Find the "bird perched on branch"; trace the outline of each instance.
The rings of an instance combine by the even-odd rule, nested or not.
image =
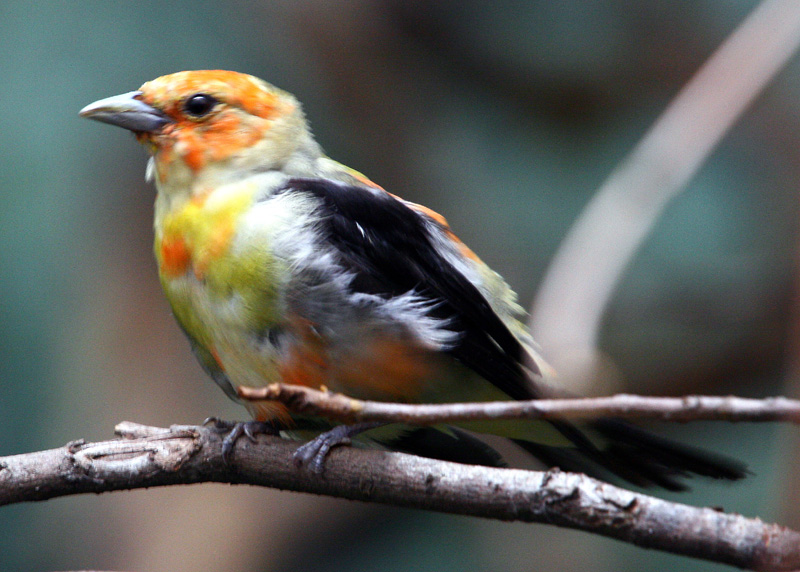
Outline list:
[[[179,72],[147,82],[139,90],[95,102],[82,110],[80,115],[131,130],[151,154],[146,177],[156,182],[155,249],[161,283],[176,317],[202,366],[227,395],[238,400],[236,386],[261,386],[277,382],[329,388],[356,398],[414,403],[535,399],[544,395],[546,371],[521,320],[522,312],[509,286],[456,237],[440,214],[387,192],[360,173],[327,157],[313,138],[300,105],[292,95],[250,75],[216,70]],[[642,486],[657,485],[670,489],[683,489],[682,478],[692,473],[733,480],[745,475],[742,464],[664,440],[618,420],[602,419],[579,427],[566,421],[484,421],[453,427],[415,428],[399,425],[332,425],[297,451],[297,461],[321,471],[328,449],[353,437],[389,448],[447,460],[492,465],[504,463],[494,450],[464,429],[508,437],[550,465],[609,478],[612,474]],[[233,425],[225,443],[228,454],[242,432],[264,431],[297,434],[313,421],[291,415],[281,403],[244,402],[256,421]]]

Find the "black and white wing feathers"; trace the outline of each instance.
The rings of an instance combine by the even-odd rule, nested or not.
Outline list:
[[[537,397],[523,365],[534,363],[523,346],[493,309],[481,292],[466,276],[457,270],[437,248],[431,233],[437,222],[383,191],[313,179],[291,179],[282,192],[309,193],[321,200],[323,228],[326,240],[336,248],[340,261],[355,276],[350,286],[359,291],[389,299],[411,292],[431,302],[430,316],[445,320],[459,335],[458,341],[446,351],[495,385],[512,399],[528,399]]]

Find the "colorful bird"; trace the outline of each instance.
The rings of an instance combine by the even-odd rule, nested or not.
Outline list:
[[[238,401],[236,386],[257,387],[276,382],[328,388],[361,399],[422,403],[534,399],[543,396],[547,370],[521,320],[523,312],[509,286],[456,237],[443,217],[427,208],[392,195],[360,173],[327,157],[313,138],[300,105],[292,95],[248,74],[217,70],[179,72],[145,83],[139,90],[95,102],[82,110],[80,115],[131,130],[151,154],[146,177],[156,182],[155,251],[161,283],[176,317],[202,366],[229,397]],[[240,434],[264,431],[296,436],[313,427],[318,435],[298,451],[296,459],[319,472],[329,449],[354,437],[392,449],[461,462],[502,466],[501,456],[465,429],[508,437],[551,466],[676,490],[684,488],[682,478],[692,473],[732,480],[745,476],[741,463],[664,440],[616,419],[602,419],[580,427],[566,421],[485,421],[450,427],[417,428],[400,425],[325,425],[324,421],[293,416],[280,402],[244,402],[256,421],[232,426],[225,443],[228,454]]]

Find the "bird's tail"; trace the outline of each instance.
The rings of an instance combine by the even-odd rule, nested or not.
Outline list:
[[[601,419],[579,427],[565,421],[553,421],[552,425],[574,445],[570,446],[543,444],[538,440],[512,438],[511,440],[549,466],[570,472],[584,473],[606,481],[623,480],[641,487],[659,487],[672,491],[682,491],[688,488],[684,480],[694,475],[733,481],[744,478],[748,473],[745,465],[737,460],[676,442],[650,433],[619,419]],[[394,431],[390,438],[372,438],[387,448],[431,458],[469,464],[493,466],[507,466],[500,454],[472,434],[454,427],[404,427],[403,431]]]
[[[576,447],[557,447],[515,439],[517,444],[547,464],[572,472],[581,472],[607,480],[611,474],[640,487],[658,486],[671,491],[682,491],[688,488],[683,480],[694,475],[733,481],[744,478],[748,473],[746,466],[740,461],[663,438],[618,419],[602,419],[592,422],[589,426],[592,439],[572,425],[565,422],[554,422],[555,427],[574,443]]]

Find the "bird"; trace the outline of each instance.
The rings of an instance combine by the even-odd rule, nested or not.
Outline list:
[[[242,402],[236,387],[259,387],[276,382],[326,388],[359,399],[411,403],[436,403],[539,399],[550,395],[557,378],[541,357],[523,322],[524,313],[512,288],[454,234],[443,215],[391,193],[358,172],[328,157],[313,136],[299,101],[293,95],[251,75],[225,70],[180,71],[148,81],[137,90],[97,101],[80,110],[81,116],[130,130],[150,154],[145,179],[155,182],[154,248],[160,282],[175,316],[201,366],[223,391],[250,411],[252,422],[228,423],[215,419],[216,426],[228,432],[223,450],[230,455],[239,436],[263,432],[298,438],[314,435],[294,456],[297,463],[321,473],[331,447],[354,442],[455,462],[504,467],[504,457],[478,437],[482,433],[508,438],[549,466],[647,487],[682,490],[692,474],[733,481],[745,477],[748,469],[739,461],[663,438],[618,419],[599,419],[578,425],[566,420],[488,421],[426,427],[391,424],[337,424],[292,413],[276,401]]]

